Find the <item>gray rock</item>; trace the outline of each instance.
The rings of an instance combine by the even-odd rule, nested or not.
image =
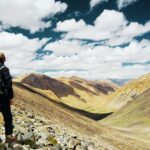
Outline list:
[[[63,150],[63,147],[59,144],[54,145],[51,149],[52,150]]]
[[[31,132],[27,132],[23,135],[23,139],[24,141],[32,138],[33,136],[33,132],[29,131]]]
[[[13,149],[16,150],[24,150],[23,146],[19,145],[20,144],[15,144],[14,146],[13,144]]]

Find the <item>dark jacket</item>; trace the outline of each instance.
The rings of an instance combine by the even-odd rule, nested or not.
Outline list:
[[[11,77],[9,69],[5,66],[1,71],[1,74],[2,80],[4,84],[4,95],[7,95],[9,99],[12,99],[14,96],[12,85],[12,77]],[[3,65],[4,66],[1,62],[0,65],[0,69]]]

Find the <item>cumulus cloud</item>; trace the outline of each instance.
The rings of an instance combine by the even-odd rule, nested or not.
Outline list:
[[[100,3],[107,2],[109,1],[107,0],[91,0],[90,3],[90,7],[92,8],[98,4]]]
[[[55,0],[33,0],[35,1],[27,0],[0,0],[0,22],[5,25],[9,25],[13,27],[20,27],[32,31],[30,32],[35,32],[41,29],[43,29],[49,27],[51,24],[50,20],[49,22],[46,22],[41,19],[48,17],[55,15],[55,14],[64,12],[66,10],[67,6],[65,3],[61,3],[60,1],[55,2]]]
[[[128,6],[128,5],[132,5],[134,3],[138,1],[139,0],[116,0],[117,7],[120,9],[121,9]],[[110,0],[90,0],[90,7],[92,8],[98,4],[105,2],[108,2]]]
[[[72,42],[65,40],[58,40],[60,41],[53,42],[48,44],[45,48],[45,50],[52,50],[55,55],[60,56],[70,56],[74,55],[79,52],[84,51],[86,49],[87,51],[88,47],[85,45],[83,46],[80,41],[72,41]]]
[[[44,45],[47,41],[47,39],[44,39],[40,40],[37,38],[33,39],[29,39],[23,35],[21,34],[16,34],[5,32],[1,32],[0,35],[0,51],[5,53],[7,61],[7,65],[11,68],[12,68],[11,70],[13,74],[20,74],[24,73],[28,71],[33,71],[34,69],[32,65],[33,61],[34,58],[35,60],[36,55],[36,51]]]
[[[77,40],[72,41],[64,40],[65,39],[50,43],[45,47],[45,50],[53,51],[53,55],[44,56],[42,60],[37,60],[35,66],[36,69],[36,64],[38,64],[38,68],[43,69],[43,65],[45,67],[45,71],[47,68],[51,68],[51,71],[46,70],[45,74],[52,76],[68,76],[77,75],[86,78],[98,79],[103,77],[108,78],[134,78],[147,73],[149,72],[150,65],[144,65],[144,63],[150,60],[150,41],[148,40],[143,40],[140,42],[136,41],[132,41],[129,45],[123,48],[119,47],[99,46],[94,46],[94,47],[89,44],[85,45],[80,41],[75,41]],[[125,63],[139,63],[134,65],[124,67],[122,64]],[[46,62],[51,62],[49,63]],[[108,69],[105,68],[110,68]]]
[[[59,31],[64,31],[68,33],[66,34],[65,38],[68,39],[76,38],[81,39],[87,39],[99,41],[101,40],[105,40],[104,44],[112,46],[118,45],[125,44],[129,42],[137,36],[141,36],[141,35],[150,31],[150,21],[144,24],[140,24],[137,22],[133,22],[129,23],[122,12],[120,12],[113,10],[104,10],[97,18],[94,23],[94,25],[89,25],[84,22],[84,20],[76,21],[71,19],[63,22],[59,22],[57,25],[56,30]]]
[[[80,29],[86,26],[85,22],[82,20],[77,21],[74,19],[70,19],[72,20],[65,20],[64,22],[60,21],[57,23],[57,26],[56,31],[60,31],[64,32],[75,31]]]
[[[134,40],[134,37],[140,36],[144,34],[144,33],[148,33],[150,30],[150,21],[148,21],[148,22],[143,25],[144,24],[140,24],[136,22],[132,22],[128,25],[123,28],[121,28],[123,29],[115,33],[112,38],[107,41],[106,44],[113,46],[118,45],[129,43],[133,38]]]
[[[132,3],[139,1],[137,0],[117,0],[117,5],[119,9],[121,9],[128,6],[129,5],[134,4]]]
[[[42,51],[51,51],[53,54],[46,53],[40,59],[36,59],[37,54],[37,50],[41,48],[49,39],[45,39],[39,40],[38,38],[30,39],[21,34],[16,34],[5,32],[0,32],[0,50],[6,54],[7,64],[10,68],[12,74],[15,75],[27,73],[32,72],[39,72],[44,73],[50,76],[68,76],[77,75],[81,77],[92,79],[98,79],[103,77],[108,78],[133,78],[149,72],[150,66],[148,63],[145,67],[144,63],[150,60],[150,40],[142,40],[141,42],[133,41],[127,46],[123,48],[119,47],[112,47],[99,45],[95,46],[88,44],[83,44],[83,42],[75,40],[70,40],[64,39],[57,41],[49,43]],[[134,65],[124,67],[122,64],[125,63],[139,63]]]
[[[8,9],[0,9],[0,20],[4,24],[0,26],[0,50],[6,54],[7,64],[11,69],[11,73],[14,75],[22,74],[32,72],[39,72],[44,73],[50,76],[71,76],[75,75],[91,79],[98,79],[103,77],[108,78],[134,78],[149,72],[150,68],[150,64],[143,65],[150,60],[150,40],[146,40],[144,39],[140,41],[135,40],[135,37],[140,36],[150,31],[150,21],[143,24],[136,22],[129,22],[121,11],[109,10],[104,10],[96,19],[92,25],[87,24],[83,19],[77,21],[73,19],[58,22],[55,31],[65,32],[63,39],[48,43],[43,50],[42,48],[46,43],[49,40],[45,38],[41,40],[37,38],[30,39],[22,34],[16,34],[3,31],[11,26],[18,26],[31,31],[34,32],[44,28],[50,25],[40,20],[44,17],[50,16],[63,11],[67,8],[67,5],[63,3],[50,0],[44,0],[47,4],[40,3],[42,0],[35,0],[34,3],[30,1],[30,7],[29,4],[29,0],[22,0],[20,1],[14,0],[16,5],[12,4],[12,8]],[[100,41],[103,45],[86,44],[81,40],[78,39],[86,39]],[[19,13],[18,8],[21,12],[21,9],[26,9],[25,13]],[[128,43],[129,44],[121,48],[119,45]],[[125,62],[133,65],[122,66]],[[9,0],[4,0],[3,8],[8,1]],[[36,53],[40,48],[40,54]],[[49,6],[49,2],[54,5]],[[16,18],[12,18],[15,14]],[[40,55],[40,59],[36,58]],[[7,17],[5,19],[1,16]]]

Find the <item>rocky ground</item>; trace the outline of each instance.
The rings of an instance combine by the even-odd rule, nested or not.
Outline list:
[[[34,149],[43,150],[102,150],[106,149],[99,140],[95,137],[88,137],[84,136],[79,133],[77,133],[69,128],[68,128],[61,124],[52,122],[51,120],[47,120],[44,118],[36,115],[32,112],[30,112],[26,110],[21,110],[13,106],[12,109],[13,109],[14,127],[14,134],[17,138],[20,144],[14,144],[12,147],[14,148],[6,148],[9,150],[13,150],[11,149],[18,150],[30,150]],[[0,133],[0,142],[1,142],[0,146],[0,150],[4,150],[4,147],[7,147],[8,143],[4,143],[5,139],[4,132],[4,126],[3,128],[1,124]]]

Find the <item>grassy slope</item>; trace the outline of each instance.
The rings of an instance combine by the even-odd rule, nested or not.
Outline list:
[[[149,89],[143,93],[139,96],[138,96],[133,100],[123,107],[118,111],[114,113],[110,116],[103,120],[104,123],[104,121],[110,123],[111,125],[125,127],[150,127],[150,89]]]
[[[116,88],[117,90],[113,93],[108,94],[110,95],[99,95],[96,97],[92,96],[91,99],[89,99],[89,103],[83,105],[77,102],[77,103],[79,106],[76,105],[70,101],[69,102],[70,98],[68,98],[65,102],[68,104],[72,103],[71,106],[78,106],[75,108],[80,108],[80,107],[87,111],[93,112],[96,113],[104,113],[115,112],[121,108],[121,107],[125,106],[128,102],[132,101],[135,97],[141,94],[145,91],[150,88],[150,74],[147,74],[135,80],[129,82],[129,83],[118,89]],[[86,83],[86,82],[81,81],[83,82],[82,85],[83,85],[90,89],[92,87],[88,87]],[[67,84],[68,80],[69,79],[63,79]],[[86,97],[86,95],[87,93],[80,94]],[[78,89],[75,89],[79,94],[81,92],[76,90]],[[87,96],[87,99],[90,98],[90,96]],[[93,100],[92,103],[91,105],[91,100]]]
[[[146,141],[150,141],[150,89],[149,89],[143,93],[139,96],[137,96],[134,100],[130,102],[118,111],[114,113],[108,117],[100,121],[102,123],[107,124],[114,127],[119,129],[126,134],[134,136],[134,138],[139,139],[143,139]]]
[[[83,134],[94,137],[95,135],[102,143],[106,141],[107,145],[111,145],[115,147],[115,149],[124,149],[128,150],[140,148],[141,150],[147,148],[145,149],[149,149],[150,145],[150,143],[137,140],[136,140],[129,136],[120,132],[120,131],[106,127],[102,125],[97,124],[96,122],[86,118],[71,111],[67,109],[62,106],[58,105],[54,102],[48,98],[42,96],[42,94],[34,90],[27,86],[14,84],[15,97],[14,102],[15,100],[15,106],[21,108],[23,112],[24,109],[31,111],[31,109],[33,111],[38,115],[40,115],[46,117],[52,121],[53,122],[57,122],[75,130]]]
[[[115,92],[110,95],[109,96],[107,102],[106,101],[104,108],[106,105],[106,109],[115,111],[120,109],[121,107],[125,106],[128,102],[132,101],[135,97],[141,94],[145,91],[150,88],[150,74],[146,74],[148,75],[145,75],[137,79],[130,82],[119,89],[115,91]]]
[[[74,88],[75,92],[79,95],[80,95],[81,98],[85,99],[86,103],[78,100],[78,99],[75,100],[72,96],[64,97],[62,98],[62,102],[63,102],[68,105],[76,108],[83,109],[83,110],[95,113],[104,113],[106,112],[104,108],[105,107],[101,107],[101,109],[95,109],[96,106],[99,105],[103,106],[105,103],[108,95],[103,93],[102,92],[97,90],[94,86],[92,82],[87,80],[81,79],[83,78],[75,77],[68,78],[62,77],[64,78],[58,78],[58,80],[62,81],[70,86]],[[115,89],[115,90],[119,87],[111,82],[101,81],[95,81],[99,84],[103,85],[105,82],[108,86],[109,85]],[[77,85],[82,87],[83,89],[80,88],[76,86],[72,86],[74,85],[69,82],[71,82]],[[90,92],[86,91],[89,90],[92,92]],[[86,88],[87,90],[85,90]]]

